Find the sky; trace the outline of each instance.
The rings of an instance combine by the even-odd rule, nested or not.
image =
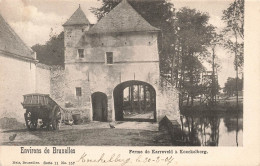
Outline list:
[[[80,4],[87,17],[91,23],[96,23],[97,19],[90,11],[91,7],[99,7],[101,4],[101,2],[96,0],[0,0],[0,12],[1,14],[14,30],[22,39],[28,46],[32,46],[37,43],[42,44],[49,40],[50,36],[54,34],[59,34],[63,29],[62,24],[64,24],[78,7]],[[194,8],[202,12],[208,13],[210,17],[209,23],[217,27],[219,32],[226,24],[221,20],[222,12],[228,7],[232,0],[167,0],[174,4],[174,6],[177,10],[184,7]],[[228,77],[235,77],[235,71],[233,65],[234,55],[228,53],[222,48],[218,47],[216,50],[216,54],[221,67],[218,72],[219,76],[219,83],[222,88]],[[208,69],[209,65],[204,64]]]

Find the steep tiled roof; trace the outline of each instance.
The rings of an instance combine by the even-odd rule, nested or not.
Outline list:
[[[89,20],[87,19],[85,14],[82,10],[80,6],[79,7],[68,20],[64,25],[63,23],[63,26],[78,25],[86,25],[90,24]]]
[[[33,55],[34,52],[27,46],[13,30],[4,19],[0,13],[0,51],[2,51],[10,53],[15,54],[16,57],[24,58],[28,59],[35,60],[35,58]]]
[[[86,33],[92,34],[99,33],[105,33],[124,32],[128,32],[149,31],[159,31],[159,29],[152,26],[140,15],[133,8],[126,0],[124,0],[119,4],[106,15],[96,24]]]

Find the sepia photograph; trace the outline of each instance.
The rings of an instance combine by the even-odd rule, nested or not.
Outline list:
[[[182,0],[0,0],[0,146],[140,146],[188,146],[243,147],[244,63],[244,0],[180,1]]]

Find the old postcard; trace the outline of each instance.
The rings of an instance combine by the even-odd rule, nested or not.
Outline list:
[[[185,1],[177,0],[0,0],[0,161],[0,165],[6,166],[31,165],[111,165],[115,166],[136,165],[260,165],[260,157],[259,105],[260,61],[259,57],[260,37],[259,27],[260,1],[240,0],[189,0]]]

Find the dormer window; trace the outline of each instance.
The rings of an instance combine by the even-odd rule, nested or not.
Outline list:
[[[84,58],[84,49],[78,49],[78,54],[79,58]]]
[[[113,52],[106,52],[106,64],[113,64]]]

